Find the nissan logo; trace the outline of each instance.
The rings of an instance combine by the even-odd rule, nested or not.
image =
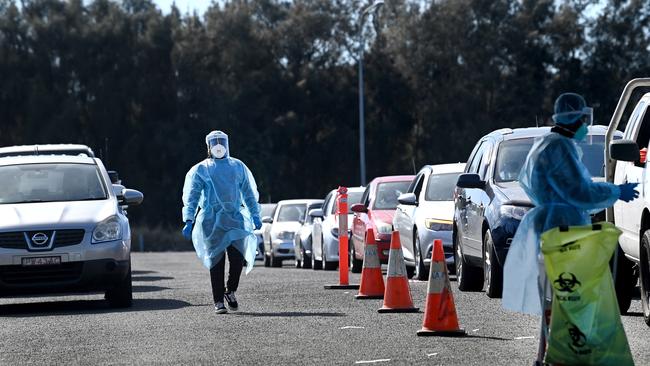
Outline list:
[[[49,238],[46,234],[42,233],[36,233],[31,238],[33,243],[37,245],[44,245],[48,242]]]

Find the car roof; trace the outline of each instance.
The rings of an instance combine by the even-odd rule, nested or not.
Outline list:
[[[42,145],[25,145],[6,147],[0,148],[0,157],[15,156],[53,155],[72,155],[70,156],[84,155],[88,157],[94,158],[95,155],[91,148],[85,145],[77,144],[46,144]]]
[[[462,163],[457,163],[429,165],[424,166],[420,171],[425,170],[430,170],[432,174],[460,173],[464,172],[466,163]]]
[[[58,155],[33,155],[31,156],[20,156],[0,157],[0,166],[2,166],[32,164],[54,164],[58,163],[63,164],[88,164],[95,165],[96,163],[94,159],[86,156]]]
[[[289,200],[282,200],[277,203],[278,205],[295,204],[304,204],[308,205],[316,203],[321,203],[325,200],[319,199],[291,199]]]
[[[377,177],[372,180],[371,184],[376,184],[390,182],[395,182],[412,181],[415,176],[413,175],[395,175],[393,176],[385,176]]]
[[[513,129],[507,128],[496,130],[484,136],[484,138],[489,137],[501,138],[504,140],[510,140],[543,136],[551,131],[551,127],[547,126],[542,127],[518,128]],[[589,135],[605,135],[607,131],[608,126],[600,125],[589,126]],[[616,135],[622,136],[621,131],[616,131]]]

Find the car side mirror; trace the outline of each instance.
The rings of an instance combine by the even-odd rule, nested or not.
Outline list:
[[[403,193],[405,194],[401,194],[398,198],[398,202],[401,204],[405,205],[416,206],[417,204],[417,199],[414,193]]]
[[[112,185],[114,193],[119,201],[120,201],[124,199],[124,195],[126,188],[122,185],[118,184],[114,184]]]
[[[350,208],[351,211],[357,213],[367,213],[368,211],[365,205],[360,203],[359,203],[352,205]]]
[[[273,222],[273,218],[269,216],[266,216],[262,218],[262,223],[272,224]]]
[[[311,209],[313,210],[309,211],[309,216],[313,217],[314,218],[321,218],[321,220],[324,216],[324,213],[322,209]]]
[[[460,174],[456,185],[460,188],[468,188],[485,189],[486,182],[482,180],[478,174],[466,174]]]
[[[631,162],[635,162],[640,160],[640,151],[638,146],[635,141],[627,140],[617,140],[610,143],[610,157],[615,160],[622,161]]]
[[[123,198],[120,203],[124,205],[131,206],[135,206],[139,205],[143,202],[144,196],[142,193],[136,190],[129,189],[125,189],[123,193]]]

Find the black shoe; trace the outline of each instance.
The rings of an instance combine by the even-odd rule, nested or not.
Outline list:
[[[231,292],[227,292],[223,295],[227,303],[229,308],[233,311],[237,311],[238,309],[238,304],[237,300],[235,296],[235,292]]]
[[[223,302],[219,302],[215,303],[215,313],[219,314],[223,314],[227,313],[227,310]]]

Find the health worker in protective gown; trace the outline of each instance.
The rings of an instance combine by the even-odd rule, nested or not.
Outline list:
[[[514,237],[505,262],[502,305],[506,309],[519,312],[537,315],[541,314],[541,299],[538,280],[539,272],[540,237],[543,232],[564,225],[569,226],[586,225],[591,223],[590,214],[598,212],[613,205],[619,199],[628,202],[638,197],[635,183],[616,185],[605,182],[594,182],[581,160],[582,152],[576,143],[585,139],[593,117],[592,108],[587,107],[583,97],[573,93],[566,93],[559,96],[555,102],[553,119],[555,125],[548,134],[536,140],[519,175],[519,182],[535,206],[523,218]]]
[[[224,302],[224,297],[231,311],[239,309],[235,293],[238,287],[243,265],[247,264],[246,274],[253,268],[257,246],[257,240],[253,231],[262,227],[258,200],[259,196],[253,175],[243,162],[229,156],[228,136],[220,131],[214,131],[206,136],[208,158],[192,167],[186,175],[183,191],[183,204],[182,215],[185,225],[182,232],[185,237],[192,240],[197,255],[210,273],[215,311],[220,314],[227,312]],[[226,253],[229,261],[229,273],[227,287],[224,285]]]

